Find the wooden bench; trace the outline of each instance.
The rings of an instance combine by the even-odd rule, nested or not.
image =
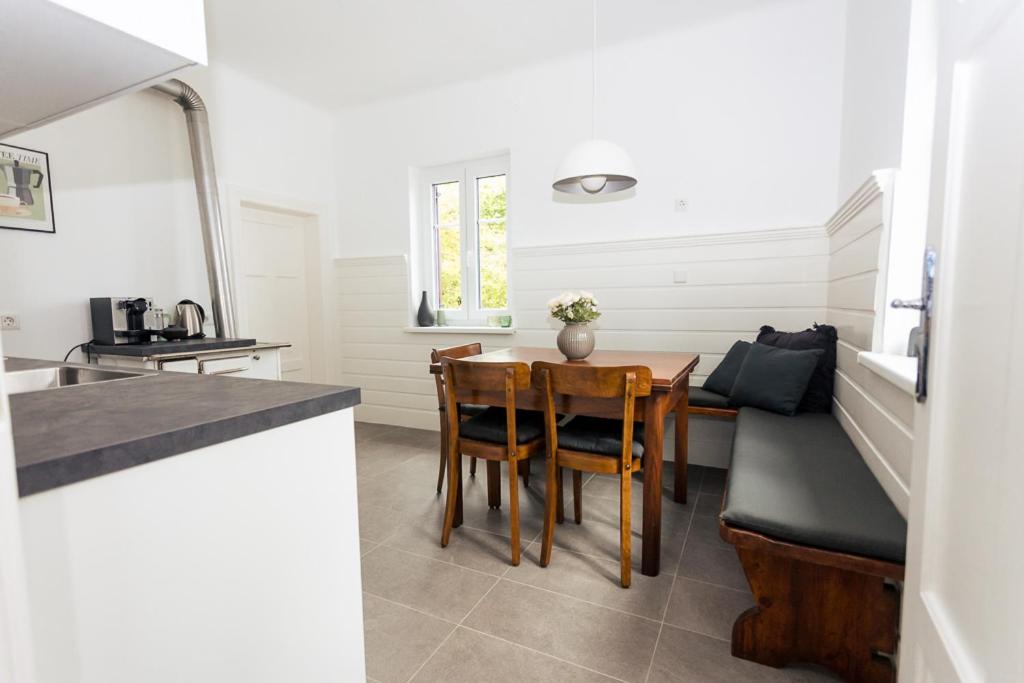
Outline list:
[[[774,667],[809,661],[826,667],[849,681],[894,681],[899,615],[898,583],[904,576],[906,524],[839,424],[831,415],[806,413],[788,417],[752,408],[730,409],[705,391],[691,389],[691,410],[697,414],[737,417],[732,457],[720,521],[720,537],[734,545],[757,603],[737,618],[732,631],[732,655]]]

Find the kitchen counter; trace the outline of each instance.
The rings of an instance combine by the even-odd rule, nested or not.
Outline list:
[[[156,341],[144,344],[130,344],[106,345],[93,343],[89,345],[90,353],[102,355],[115,355],[145,358],[159,358],[172,355],[190,354],[220,350],[261,347],[266,348],[274,348],[289,345],[287,344],[257,344],[256,339],[244,339],[207,337],[200,339],[188,339],[171,341],[167,340]]]
[[[361,401],[359,388],[151,371],[144,377],[61,388],[9,396],[20,496],[27,496],[303,420],[357,405]],[[8,358],[7,371],[63,365],[55,362]]]

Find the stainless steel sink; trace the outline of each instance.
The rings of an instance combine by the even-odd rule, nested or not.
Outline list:
[[[78,366],[61,366],[8,372],[4,375],[8,394],[15,394],[127,379],[145,376],[147,373],[105,369],[90,368]]]

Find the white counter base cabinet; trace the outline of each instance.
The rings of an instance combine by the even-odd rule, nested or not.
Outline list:
[[[20,504],[38,683],[253,683],[361,681],[365,679],[353,421],[350,408],[22,498]]]

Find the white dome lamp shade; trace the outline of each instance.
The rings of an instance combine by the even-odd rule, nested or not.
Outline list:
[[[553,188],[558,191],[574,194],[605,194],[617,192],[631,188],[637,183],[634,165],[628,154],[619,145],[605,140],[591,139],[580,143],[571,148],[563,158],[556,169]]]
[[[623,148],[612,142],[596,138],[596,94],[597,72],[596,65],[597,43],[597,0],[593,0],[592,100],[592,139],[579,143],[570,149],[556,168],[553,185],[554,190],[565,193],[586,195],[609,194],[629,189],[637,184],[636,173],[632,160]]]

